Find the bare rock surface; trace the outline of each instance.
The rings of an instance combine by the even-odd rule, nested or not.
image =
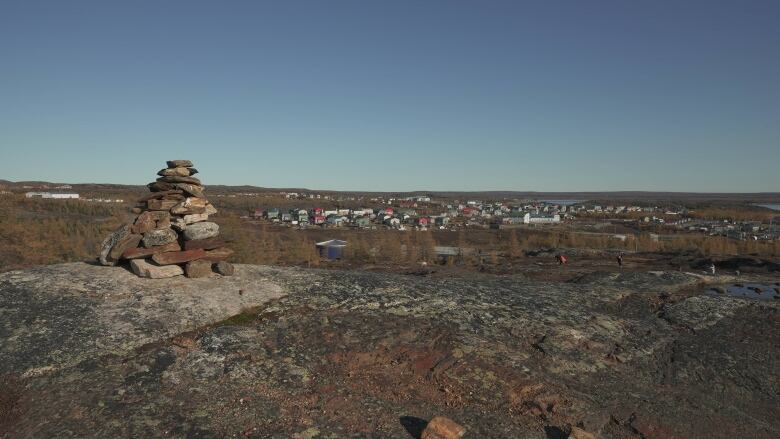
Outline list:
[[[24,377],[43,375],[105,356],[123,355],[147,344],[226,318],[283,295],[281,287],[268,278],[269,272],[260,267],[238,266],[238,276],[192,280],[182,277],[167,279],[141,279],[121,267],[103,267],[82,263],[69,263],[42,267],[26,271],[14,271],[0,274],[0,375],[12,373]]]
[[[5,420],[0,413],[0,437],[93,437],[418,438],[435,416],[447,417],[467,430],[463,438],[522,438],[595,437],[606,439],[713,438],[775,438],[780,436],[780,303],[708,296],[693,292],[699,279],[682,273],[633,273],[556,283],[529,281],[521,276],[445,278],[236,265],[233,278],[141,280],[121,268],[66,264],[0,275],[0,371],[0,394],[13,395]]]

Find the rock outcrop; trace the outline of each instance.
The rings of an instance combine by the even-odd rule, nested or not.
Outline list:
[[[518,276],[460,279],[235,265],[233,277],[140,279],[123,268],[65,264],[0,274],[0,437],[249,437],[266,438],[419,437],[433,417],[447,417],[466,430],[464,437],[519,438],[579,437],[618,438],[775,438],[780,436],[780,383],[777,361],[780,350],[780,304],[706,295],[692,290],[697,279],[680,273],[633,273],[569,283],[533,282]],[[435,422],[428,431],[458,435],[461,429]]]

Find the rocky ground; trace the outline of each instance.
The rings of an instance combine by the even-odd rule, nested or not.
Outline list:
[[[678,272],[579,273],[566,281],[546,282],[519,275],[416,276],[358,271],[331,271],[237,265],[235,277],[198,279],[138,279],[122,267],[65,264],[0,274],[0,437],[244,437],[271,438],[417,437],[425,422],[438,414],[450,417],[468,428],[465,438],[565,438],[574,425],[601,438],[780,438],[780,302],[705,296],[701,277]],[[780,279],[753,279],[774,285]]]

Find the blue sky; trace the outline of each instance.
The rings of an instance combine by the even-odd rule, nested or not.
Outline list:
[[[644,190],[723,192],[780,191],[780,2],[774,1],[298,1],[0,1],[0,179],[142,184],[151,180],[167,159],[188,158],[195,162],[205,183],[346,190],[528,190],[549,191]]]

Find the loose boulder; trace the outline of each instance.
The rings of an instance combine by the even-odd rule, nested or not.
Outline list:
[[[211,238],[217,236],[219,233],[219,226],[213,222],[201,222],[189,225],[188,225],[183,234],[184,240],[197,240]]]
[[[212,275],[212,263],[208,261],[202,260],[195,260],[187,263],[185,267],[185,273],[186,277],[191,278],[198,278],[207,277]]]
[[[159,246],[171,243],[177,241],[178,236],[174,230],[168,228],[166,229],[155,229],[148,232],[143,235],[142,241],[144,246],[148,248],[149,247]]]
[[[158,266],[150,263],[143,259],[133,259],[131,262],[131,266],[132,270],[137,276],[147,278],[155,279],[168,278],[180,275],[184,273],[182,268],[177,265]]]
[[[423,431],[420,437],[422,439],[460,439],[466,432],[465,428],[448,418],[441,416],[436,416],[431,420]]]
[[[113,258],[109,255],[116,244],[124,240],[131,232],[131,227],[128,223],[120,227],[110,234],[101,244],[101,251],[99,256],[99,260],[102,265],[111,266],[118,264],[118,259]]]
[[[223,276],[231,276],[234,274],[235,270],[234,266],[230,263],[226,261],[220,261],[215,263],[213,268],[215,272]]]

